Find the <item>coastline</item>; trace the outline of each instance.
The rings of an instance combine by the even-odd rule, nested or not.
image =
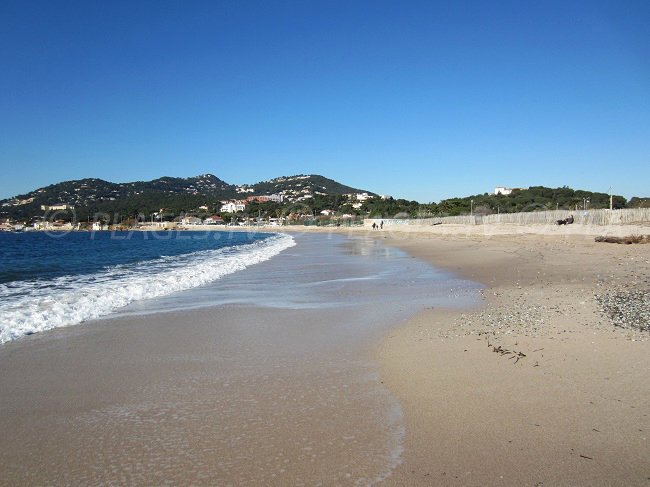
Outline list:
[[[182,485],[249,484],[260,485],[364,485],[377,483],[390,476],[401,457],[403,430],[402,409],[379,379],[372,351],[386,331],[431,303],[461,307],[477,299],[474,285],[437,270],[374,239],[321,235],[295,235],[297,244],[279,255],[202,287],[184,291],[106,318],[41,332],[2,345],[0,352],[0,467],[0,483],[20,485],[113,483],[146,485],[175,484]],[[212,305],[192,308],[197,301]]]
[[[477,235],[438,236],[421,234],[408,238],[390,233],[384,241],[436,266],[484,284],[484,304],[479,308],[462,312],[442,309],[427,310],[387,334],[377,351],[383,381],[403,405],[406,427],[403,462],[384,485],[648,485],[650,446],[650,386],[647,376],[650,365],[650,333],[616,327],[601,313],[595,296],[650,289],[650,246],[603,244],[581,236]],[[647,310],[650,303],[629,304]]]
[[[598,311],[593,294],[648,285],[650,246],[600,244],[582,235],[467,235],[410,234],[387,231],[382,232],[363,229],[301,229],[297,232],[334,233],[355,237],[369,236],[460,277],[483,284],[483,306],[456,311],[437,304],[400,325],[396,318],[364,344],[341,355],[337,340],[354,335],[344,325],[344,314],[227,305],[218,320],[213,308],[111,319],[33,337],[32,348],[16,342],[0,358],[5,373],[0,428],[7,434],[0,458],[10,478],[42,483],[55,478],[72,481],[140,483],[162,482],[210,484],[216,471],[222,480],[282,485],[292,481],[309,485],[327,478],[340,485],[361,482],[390,485],[647,485],[649,386],[649,333],[611,327]],[[238,361],[247,375],[237,400],[220,397],[216,392],[232,386],[238,373],[227,361]],[[34,466],[40,455],[29,457],[15,445],[24,443],[49,458],[50,470]],[[326,367],[306,365],[329,344]],[[336,338],[322,340],[318,327],[334,323]],[[348,360],[365,373],[365,379],[340,368]],[[122,460],[114,474],[101,469],[114,457]],[[230,436],[220,426],[233,423],[244,435]],[[285,352],[293,339],[292,350],[303,345],[300,361]],[[311,269],[319,279],[337,268],[330,266]],[[259,265],[250,282],[257,280],[274,260]],[[310,323],[297,334],[284,323]],[[388,388],[389,396],[377,395],[376,383]],[[300,398],[320,406],[314,410],[293,399]],[[384,313],[373,305],[360,314]],[[353,254],[368,255],[364,249],[350,249]],[[216,419],[209,428],[202,419]],[[218,460],[213,453],[229,451]],[[375,468],[377,460],[390,468]],[[353,460],[351,452],[366,454]],[[255,357],[274,359],[249,362]]]

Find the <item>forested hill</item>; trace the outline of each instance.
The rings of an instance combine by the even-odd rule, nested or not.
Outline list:
[[[74,207],[77,218],[82,219],[100,212],[113,214],[117,213],[128,216],[158,212],[161,208],[174,214],[193,211],[202,206],[207,206],[212,211],[219,206],[219,201],[255,195],[281,194],[289,201],[311,196],[330,196],[343,194],[365,192],[319,175],[302,175],[282,177],[249,185],[239,186],[225,182],[212,174],[207,174],[186,178],[163,177],[150,181],[140,181],[124,183],[116,183],[93,178],[61,182],[37,189],[28,193],[0,201],[0,218],[25,219],[43,215],[42,206],[67,205]]]
[[[378,218],[389,218],[396,215],[402,216],[419,217],[451,216],[475,214],[480,215],[565,209],[565,210],[609,208],[610,194],[580,190],[575,190],[567,187],[553,188],[538,186],[525,189],[517,189],[508,195],[485,193],[463,197],[444,199],[437,203],[422,204],[415,201],[395,200],[391,198],[383,200],[374,198],[366,201],[360,211],[363,214]],[[623,196],[614,195],[612,199],[614,209],[624,208],[650,207],[650,198],[633,197],[628,203]]]
[[[554,188],[549,188],[541,186],[535,186],[525,189],[516,189],[509,195],[487,193],[459,198],[452,198],[440,201],[437,205],[437,212],[452,215],[466,214],[472,211],[477,214],[506,213],[562,209],[574,210],[586,208],[590,209],[609,208],[610,204],[610,194],[582,190],[575,190],[568,187]],[[613,195],[613,208],[625,208],[629,205],[623,196]]]
[[[515,190],[509,195],[487,193],[423,204],[418,202],[379,196],[367,191],[351,187],[319,175],[301,175],[281,177],[248,185],[232,185],[210,174],[187,178],[164,177],[150,181],[114,183],[98,179],[85,179],[58,183],[0,202],[0,220],[7,218],[20,221],[47,216],[41,206],[64,205],[74,206],[74,211],[57,212],[56,218],[84,220],[93,218],[98,214],[109,214],[112,220],[137,216],[148,219],[162,209],[165,217],[170,219],[186,213],[204,216],[219,213],[222,200],[243,199],[247,197],[276,194],[283,196],[284,202],[251,202],[243,214],[275,216],[300,210],[317,216],[323,211],[333,216],[348,215],[379,218],[449,216],[474,213],[478,215],[562,209],[571,210],[609,208],[610,198],[609,194],[568,188],[550,188],[539,186]],[[628,202],[623,196],[613,195],[613,208],[650,207],[650,198],[634,197]],[[356,194],[368,193],[357,199]]]
[[[245,186],[241,187],[250,191],[255,194],[282,194],[291,196],[297,198],[304,194],[321,195],[337,195],[361,193],[366,192],[372,195],[375,194],[365,190],[358,189],[340,183],[334,180],[318,175],[296,175],[298,176],[280,177],[267,181],[260,182],[250,186]]]

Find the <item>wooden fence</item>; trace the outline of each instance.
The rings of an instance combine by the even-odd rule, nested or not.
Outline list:
[[[557,210],[514,213],[506,213],[487,215],[470,215],[415,219],[365,219],[364,226],[371,226],[373,222],[379,225],[383,220],[385,225],[421,225],[426,226],[442,224],[474,225],[491,224],[540,225],[549,225],[573,215],[575,224],[594,225],[645,224],[650,223],[650,208],[638,208],[636,209],[620,209],[616,210],[600,209],[582,211]]]

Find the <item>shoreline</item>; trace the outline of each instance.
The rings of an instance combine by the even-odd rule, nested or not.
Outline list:
[[[389,478],[400,458],[403,433],[402,409],[378,378],[378,368],[372,352],[384,332],[433,301],[459,307],[470,300],[459,291],[468,284],[439,273],[407,255],[369,238],[349,239],[343,236],[296,235],[297,245],[273,258],[222,278],[216,286],[190,290],[175,300],[210,299],[219,306],[104,318],[44,332],[5,344],[0,354],[0,390],[0,447],[1,483],[33,485],[107,483],[158,485],[163,483],[205,485],[250,483],[256,485],[367,485]],[[450,282],[459,293],[450,297]]]
[[[384,485],[647,485],[650,448],[650,386],[646,376],[650,366],[650,336],[648,332],[615,327],[601,312],[595,295],[623,294],[633,289],[650,290],[650,246],[601,244],[580,236],[473,236],[464,238],[421,235],[408,239],[389,236],[383,241],[429,263],[485,285],[483,306],[463,311],[428,309],[387,334],[377,351],[382,379],[403,406],[406,425],[403,462]],[[647,314],[649,302],[628,304],[642,307]]]
[[[293,461],[312,462],[313,455],[344,465],[351,477],[337,476],[337,484],[351,483],[364,475],[352,465],[346,449],[366,445],[368,463],[372,452],[379,452],[398,466],[371,477],[383,485],[647,485],[650,390],[646,376],[650,366],[650,333],[612,327],[601,315],[592,295],[647,285],[650,272],[650,245],[603,245],[583,236],[529,235],[496,236],[415,234],[368,230],[318,229],[315,233],[374,238],[462,278],[483,284],[483,305],[472,309],[431,308],[386,329],[351,353],[328,363],[328,374],[317,368],[303,370],[280,352],[289,340],[299,341],[311,334],[286,327],[282,338],[276,334],[285,320],[309,322],[313,333],[322,333],[309,313],[262,308],[250,310],[239,306],[222,308],[232,317],[217,334],[213,308],[199,308],[184,315],[176,311],[125,318],[112,318],[89,332],[77,327],[59,329],[53,337],[35,337],[31,360],[15,353],[27,347],[17,343],[4,355],[6,396],[0,426],[15,437],[43,428],[31,441],[34,449],[46,448],[60,475],[91,475],[82,458],[99,466],[110,456],[135,455],[133,462],[125,457],[121,479],[209,483],[206,472],[219,472],[223,477],[277,485],[290,481],[289,471],[306,484],[317,479]],[[268,439],[251,460],[255,467],[245,474],[237,466],[245,456],[229,453],[226,465],[201,452],[198,465],[185,456],[163,464],[155,475],[147,469],[161,461],[147,445],[129,438],[130,428],[152,441],[164,432],[165,450],[185,451],[200,440],[202,447],[232,448],[227,435],[215,425],[207,429],[198,418],[207,411],[224,424],[238,420],[245,437]],[[223,340],[229,340],[247,354],[267,341],[277,343],[275,370],[283,371],[270,385],[248,379],[239,403],[215,396],[215,390],[232,386],[231,367],[213,354]],[[340,372],[340,358],[360,364],[368,360],[378,365],[366,369],[399,404],[403,417],[383,417],[384,424],[373,423],[372,414],[344,416],[350,384],[373,402],[378,397],[362,383]],[[297,398],[305,392],[314,401],[333,395],[322,406],[319,428],[299,416],[306,411],[280,395],[274,403],[289,406],[288,414],[279,414],[270,407],[258,411],[254,405],[279,393]],[[258,418],[268,414],[285,439],[282,459],[267,456],[271,448],[278,448],[277,437],[267,436],[272,428]],[[390,435],[404,437],[399,446],[401,461],[379,441],[381,428],[392,428]],[[20,429],[11,417],[21,409],[20,404],[35,404],[34,424],[22,417]],[[45,374],[25,389],[17,364]],[[86,436],[75,438],[67,429],[81,417]],[[65,453],[80,455],[72,473],[65,472]],[[262,329],[248,336],[239,336],[238,327],[259,323]],[[18,465],[15,448],[4,449],[4,465]],[[318,323],[343,327],[344,319],[319,316]],[[198,440],[190,440],[176,422],[191,418],[187,425]],[[114,481],[116,477],[97,471],[85,480]],[[308,358],[328,343],[312,337]],[[67,436],[77,450],[61,449],[55,439]],[[314,453],[316,436],[327,438],[331,445]],[[103,446],[97,450],[88,449],[88,441],[97,436]],[[363,436],[345,433],[357,423],[363,426]],[[249,371],[269,369],[262,362],[246,365]],[[244,362],[227,347],[221,350],[226,357]],[[103,344],[119,344],[117,358]],[[290,438],[301,437],[300,449],[292,448]],[[236,416],[241,407],[255,422]],[[26,479],[30,472],[11,470],[16,477]],[[186,337],[178,322],[196,332]],[[30,477],[35,483],[45,478],[41,472]],[[123,406],[102,389],[113,390]],[[260,264],[258,277],[273,260]],[[318,475],[329,475],[323,463]],[[128,323],[138,319],[143,329]],[[328,271],[312,269],[319,276]]]
[[[139,232],[156,234],[161,232],[254,233],[326,233],[352,235],[366,234],[371,235],[388,235],[394,238],[408,239],[414,237],[438,236],[443,237],[484,237],[518,235],[539,235],[561,237],[592,237],[601,236],[622,237],[634,235],[650,235],[650,223],[646,222],[607,224],[600,225],[577,223],[570,225],[538,224],[494,223],[464,224],[422,224],[415,220],[400,224],[386,222],[382,229],[373,230],[370,223],[377,220],[368,220],[367,224],[346,226],[268,225],[241,226],[219,225],[202,225],[158,227],[145,226],[134,228],[95,230],[65,230],[49,229],[36,232],[55,233],[63,232],[100,233],[115,233],[119,234]]]

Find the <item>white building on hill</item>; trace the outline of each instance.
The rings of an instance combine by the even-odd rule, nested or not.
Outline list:
[[[71,205],[67,204],[57,204],[53,205],[41,205],[41,210],[46,211],[70,210],[74,209],[75,208]]]
[[[497,195],[501,194],[502,195],[510,195],[515,190],[526,190],[529,188],[513,188],[499,187],[495,187],[494,194]]]
[[[246,206],[246,202],[237,200],[235,201],[221,202],[223,203],[220,209],[220,212],[229,213],[233,213],[245,211]]]

